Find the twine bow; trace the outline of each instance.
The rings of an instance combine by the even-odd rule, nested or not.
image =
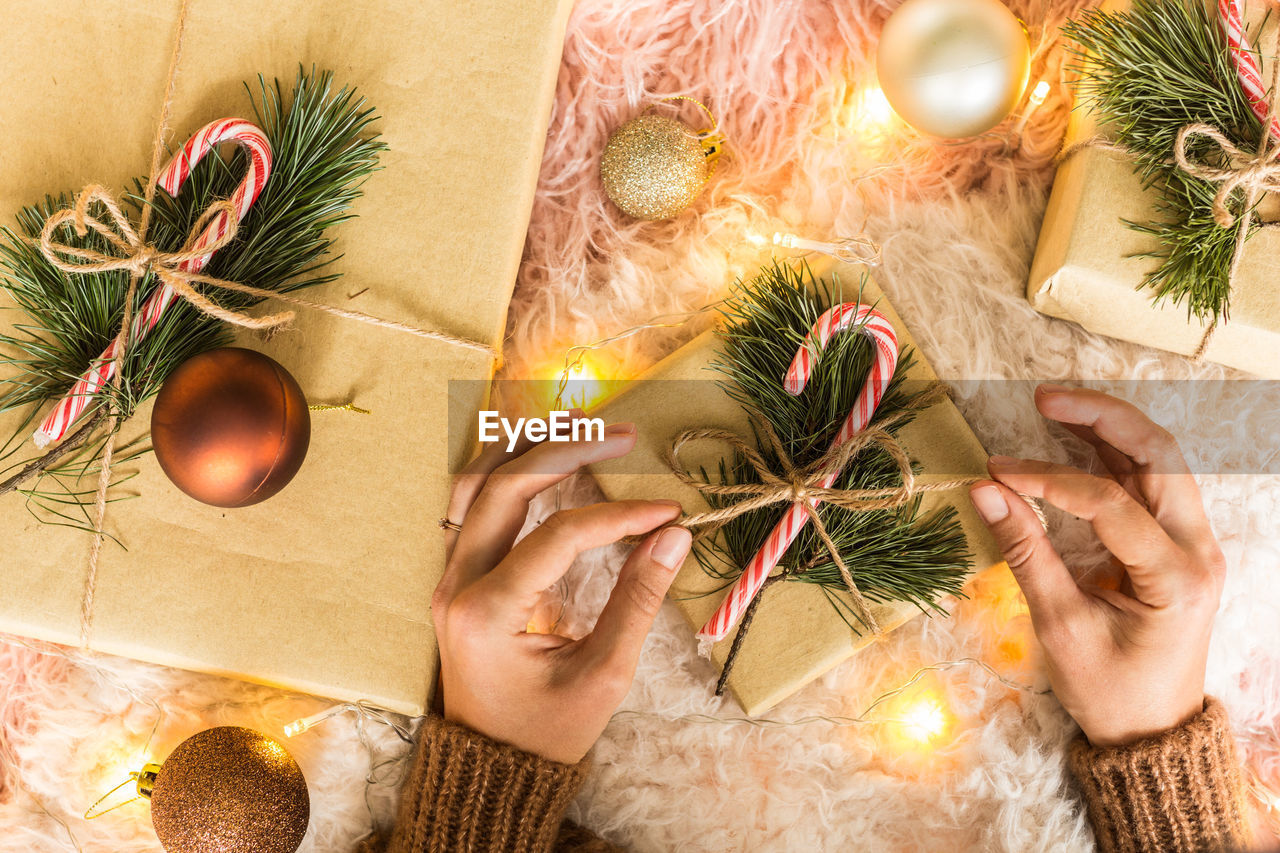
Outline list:
[[[1258,152],[1251,156],[1240,149],[1216,127],[1198,122],[1179,129],[1174,149],[1175,161],[1180,169],[1191,176],[1220,185],[1215,197],[1212,210],[1215,223],[1221,228],[1230,228],[1237,224],[1241,231],[1239,238],[1242,243],[1252,219],[1254,206],[1262,194],[1280,191],[1280,145],[1270,145],[1270,135],[1264,132]],[[1188,153],[1189,142],[1197,138],[1205,138],[1214,143],[1226,157],[1229,167],[1217,167],[1193,160]],[[1233,193],[1242,187],[1246,192],[1242,214],[1238,217],[1229,210],[1228,203]]]
[[[774,471],[761,453],[747,440],[729,430],[707,428],[688,430],[678,435],[663,456],[672,473],[682,482],[705,496],[744,498],[719,508],[685,517],[680,524],[697,530],[698,539],[712,535],[731,520],[750,512],[775,504],[797,504],[804,508],[818,536],[838,570],[860,620],[875,635],[882,631],[813,503],[819,500],[858,513],[902,507],[921,493],[948,490],[978,482],[976,478],[918,483],[908,453],[889,431],[919,409],[926,408],[946,395],[945,387],[936,382],[914,399],[912,406],[875,421],[847,441],[832,448],[808,465],[797,466],[768,420],[760,412],[748,412],[753,426],[777,460],[778,472]],[[691,476],[679,458],[684,446],[699,440],[717,441],[728,445],[753,469],[760,481],[755,483],[714,484]],[[902,483],[890,488],[860,489],[821,487],[827,476],[844,468],[868,447],[880,447],[896,465]],[[750,622],[745,615],[723,671],[727,673],[733,656]]]
[[[295,316],[291,310],[260,317],[253,317],[221,306],[196,290],[194,284],[202,284],[266,299],[280,297],[279,293],[213,277],[183,268],[185,264],[205,258],[234,240],[239,226],[230,200],[214,201],[194,224],[182,249],[175,252],[166,252],[145,241],[123,213],[117,200],[110,191],[99,185],[89,185],[77,195],[73,207],[59,210],[46,220],[39,239],[40,250],[50,264],[67,273],[80,275],[123,270],[140,279],[150,272],[200,312],[233,325],[256,330],[277,328],[290,322]],[[101,237],[120,254],[110,254],[54,241],[55,232],[69,223],[81,239],[91,230]],[[197,238],[211,221],[218,216],[226,217],[226,232],[213,242],[198,249],[194,248]],[[109,224],[91,214],[88,208],[96,202],[106,209]]]

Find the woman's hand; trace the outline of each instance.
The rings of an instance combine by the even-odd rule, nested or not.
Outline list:
[[[1094,446],[1110,476],[1093,476],[1072,468],[1038,461],[993,457],[988,465],[992,479],[973,486],[971,500],[990,528],[1024,594],[1037,635],[1045,651],[1053,691],[1093,745],[1116,745],[1174,728],[1202,710],[1207,650],[1224,578],[1225,561],[1206,517],[1198,489],[1174,438],[1130,404],[1098,392],[1045,385],[1036,390],[1037,409]],[[1076,583],[1031,510],[1017,493],[1040,498],[1089,522],[1125,572],[1117,590]]]
[[[589,751],[629,689],[644,640],[692,540],[687,530],[669,525],[682,511],[676,502],[618,501],[556,512],[517,544],[532,498],[586,464],[624,455],[634,447],[636,432],[633,424],[615,424],[606,429],[604,440],[524,444],[508,455],[495,444],[456,478],[448,518],[462,526],[459,532],[446,531],[448,555],[445,573],[433,597],[432,608],[440,649],[445,717],[518,748],[563,763],[576,763]],[[578,554],[628,536],[651,532],[625,561],[613,591],[591,634],[577,641],[553,634],[525,633],[540,593],[562,577]]]

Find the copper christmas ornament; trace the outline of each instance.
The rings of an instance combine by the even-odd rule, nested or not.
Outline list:
[[[291,481],[305,459],[310,437],[310,414],[300,386],[282,366],[263,354],[240,348],[221,348],[193,357],[177,368],[167,379],[158,396],[152,413],[151,434],[155,455],[168,478],[187,495],[204,503],[221,507],[240,507],[255,504],[275,495]]]
[[[159,767],[150,764],[138,778],[138,792],[151,798],[152,821],[158,838],[168,853],[294,853],[304,837],[309,819],[309,794],[300,767],[277,741],[247,728],[226,726],[205,730],[183,741]]]
[[[600,170],[606,194],[623,213],[645,220],[659,220],[674,217],[684,210],[696,199],[712,172],[723,141],[713,130],[700,133],[677,119],[649,114],[643,114],[624,123],[610,135],[602,155]]]
[[[889,103],[902,119],[924,133],[956,139],[980,134],[1000,123],[1018,104],[1027,83],[1030,67],[1030,52],[1025,28],[1000,0],[905,0],[884,24],[877,50],[877,70],[880,86]]]

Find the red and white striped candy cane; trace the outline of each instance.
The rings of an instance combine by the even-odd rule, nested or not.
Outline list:
[[[164,168],[157,179],[157,185],[174,197],[197,163],[217,145],[227,142],[238,143],[246,149],[249,163],[245,177],[229,199],[235,211],[237,223],[242,220],[263,189],[271,170],[272,156],[268,140],[262,130],[253,124],[240,119],[222,119],[206,125],[192,137]],[[114,341],[77,381],[69,392],[47,416],[34,436],[35,443],[42,447],[62,439],[87,408],[92,399],[114,376],[118,339]],[[131,343],[143,339],[155,326],[175,297],[174,290],[163,285],[142,305],[132,321],[129,339]],[[231,221],[225,211],[214,215],[191,247],[196,250],[215,244],[229,232]],[[200,272],[212,256],[213,252],[180,264],[180,268],[192,272]]]
[[[849,413],[832,445],[837,447],[868,426],[893,377],[898,357],[898,346],[895,332],[887,318],[867,305],[855,303],[845,303],[833,307],[823,314],[815,324],[793,360],[784,379],[784,390],[793,395],[800,395],[810,377],[816,358],[835,334],[854,325],[869,335],[875,346],[875,360],[853,410]],[[721,641],[740,619],[767,578],[809,519],[809,514],[801,504],[793,504],[762,545],[715,613],[697,635],[701,641]],[[829,473],[819,485],[827,489],[835,482],[840,472]]]
[[[1249,44],[1244,23],[1244,0],[1218,0],[1218,10],[1229,46],[1229,51],[1243,90],[1255,115],[1264,123],[1268,121],[1270,106],[1259,63]],[[1280,116],[1272,116],[1269,129],[1272,136],[1280,141]]]

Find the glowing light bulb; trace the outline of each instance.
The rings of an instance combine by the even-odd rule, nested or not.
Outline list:
[[[901,718],[905,733],[911,738],[921,744],[928,744],[943,733],[947,726],[947,716],[941,704],[933,697],[925,697],[906,708]]]
[[[1049,82],[1041,79],[1035,86],[1028,98],[1027,106],[1014,126],[1011,135],[1019,140],[1030,118],[1044,102],[1050,90]]]
[[[882,260],[880,246],[866,236],[838,239],[832,242],[826,242],[804,238],[797,235],[778,232],[773,235],[773,244],[785,248],[809,252],[817,252],[828,255],[843,262],[853,264],[858,263],[870,266],[878,266]]]
[[[336,705],[317,713],[294,721],[286,725],[283,730],[285,736],[291,738],[303,733],[320,724],[348,710],[348,705]]]
[[[860,121],[882,126],[887,125],[892,120],[894,113],[891,106],[882,89],[878,87],[870,87],[863,92],[860,98],[857,113]]]
[[[558,394],[559,405],[563,407],[576,407],[587,410],[602,400],[606,393],[605,383],[596,366],[587,353],[582,353],[563,371],[560,378],[561,388]]]
[[[1032,107],[1037,107],[1045,101],[1049,93],[1050,89],[1049,83],[1044,80],[1040,80],[1034,88],[1029,98],[1029,102]]]

